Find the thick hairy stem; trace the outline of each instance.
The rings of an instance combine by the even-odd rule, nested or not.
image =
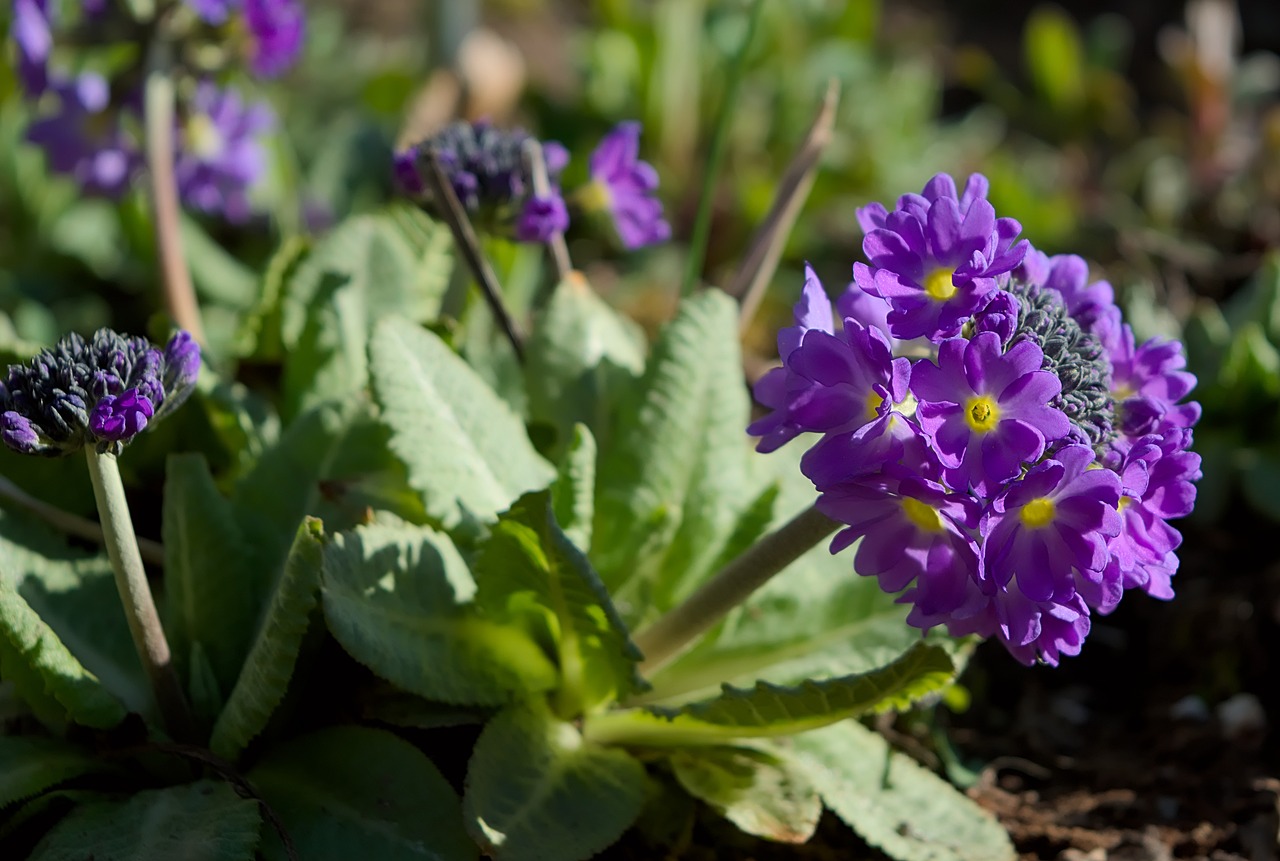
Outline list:
[[[179,679],[172,663],[170,651],[146,576],[116,458],[110,453],[99,455],[91,444],[85,450],[108,554],[135,647],[149,680],[167,730],[173,738],[182,741],[191,741],[191,716]]]
[[[812,507],[760,540],[726,566],[682,603],[636,634],[633,640],[645,657],[639,668],[642,675],[650,675],[675,658],[687,647],[774,576],[832,533],[839,525]]]
[[[183,251],[181,233],[181,216],[174,165],[175,92],[169,68],[167,46],[157,39],[149,59],[145,90],[146,157],[153,210],[153,222],[161,272],[162,290],[167,311],[179,327],[186,330],[204,347],[206,341],[200,310]]]

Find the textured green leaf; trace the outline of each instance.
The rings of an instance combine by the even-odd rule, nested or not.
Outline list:
[[[497,523],[480,551],[475,565],[478,604],[494,620],[523,620],[555,647],[560,667],[560,682],[557,696],[562,715],[568,716],[631,692],[636,683],[636,666],[641,657],[617,613],[604,586],[581,551],[561,531],[555,521],[548,491],[524,495]]]
[[[588,718],[584,731],[588,739],[614,744],[672,746],[725,743],[740,738],[789,735],[827,725],[866,712],[902,708],[953,679],[955,668],[943,648],[919,643],[893,663],[871,672],[820,681],[806,681],[795,687],[783,687],[759,681],[753,689],[737,689],[726,685],[719,697],[674,708],[649,707],[611,712]]]
[[[62,740],[37,737],[9,736],[0,735],[0,812],[15,803],[37,795],[68,779],[103,769],[103,765],[81,750]]]
[[[899,861],[1009,861],[1017,857],[1006,833],[993,817],[955,788],[902,753],[892,751],[881,736],[852,720],[801,735],[793,740],[797,764],[806,771],[827,805],[869,843]]]
[[[386,319],[377,327],[369,350],[374,389],[387,427],[391,430],[390,448],[407,466],[409,484],[422,494],[428,513],[449,529],[468,519],[491,520],[523,492],[548,486],[554,475],[552,467],[535,452],[522,422],[445,343],[433,334],[404,320]]]
[[[285,354],[281,336],[281,307],[287,284],[295,278],[298,268],[312,251],[312,242],[307,236],[295,235],[286,238],[268,262],[254,306],[244,318],[237,336],[236,353],[242,357],[250,357],[262,361],[279,361]]]
[[[214,727],[209,748],[224,759],[234,760],[249,742],[265,728],[270,717],[283,698],[293,674],[303,639],[308,629],[320,579],[323,527],[320,521],[309,517],[299,527],[279,581],[240,674]]]
[[[374,325],[383,317],[394,316],[421,323],[435,318],[451,271],[448,232],[420,216],[384,213],[354,217],[342,223],[319,243],[290,280],[281,307],[281,341],[286,351],[284,388],[287,414],[294,415],[327,400],[347,397],[364,388],[368,379],[367,344]]]
[[[477,585],[449,537],[427,527],[375,523],[335,536],[324,555],[323,605],[329,629],[350,655],[384,678],[409,691],[431,699],[459,705],[502,705],[523,693],[548,690],[556,684],[558,673],[545,651],[520,628],[485,617],[473,603]]]
[[[108,562],[102,557],[88,557],[67,549],[63,539],[42,526],[0,511],[0,679],[10,682],[41,721],[57,729],[69,721],[101,729],[113,727],[126,715],[126,705],[141,710],[149,703],[149,693],[120,606]]]
[[[711,747],[675,751],[670,760],[674,775],[685,791],[709,804],[746,833],[778,842],[804,843],[813,835],[822,813],[822,801],[806,775],[787,761],[766,751],[739,747]]]
[[[84,804],[67,815],[33,851],[29,861],[158,861],[253,861],[258,843],[261,820],[257,801],[239,797],[229,784],[217,781],[203,781],[187,785],[140,792],[123,802],[103,802]]]
[[[162,532],[165,550],[166,633],[179,670],[185,676],[191,675],[191,649],[198,642],[221,690],[232,689],[251,641],[259,612],[255,571],[248,565],[243,538],[230,505],[216,487],[204,457],[199,454],[173,454],[167,460]]]
[[[571,723],[557,720],[539,699],[500,712],[481,733],[470,761],[463,803],[466,826],[483,851],[497,861],[579,861],[590,857],[618,839],[639,815],[644,799],[646,777],[643,766],[625,751],[596,746],[585,740]]]
[[[645,341],[640,327],[605,303],[578,273],[573,273],[557,286],[545,309],[536,319],[528,341],[525,374],[530,420],[554,426],[562,443],[570,439],[575,424],[584,424],[603,441],[608,437],[613,411],[617,406],[621,392],[627,390],[643,372],[645,363]]]
[[[552,487],[553,506],[556,520],[568,538],[580,549],[585,552],[590,548],[593,520],[597,449],[594,437],[585,425],[578,424],[573,427],[573,435],[558,471],[556,480]]]
[[[464,828],[459,797],[430,760],[414,746],[383,730],[348,725],[324,729],[275,747],[248,775],[249,779],[280,818],[301,859],[308,861],[347,861],[364,858],[386,861],[465,861],[477,858],[479,852]],[[274,829],[264,827],[262,854],[267,861],[283,861],[288,857]]]
[[[631,621],[641,617],[651,602],[660,610],[669,607],[705,576],[720,555],[743,511],[761,490],[751,477],[748,439],[749,397],[742,379],[736,303],[719,291],[708,290],[682,303],[679,316],[666,327],[656,344],[638,395],[621,410],[612,444],[602,450],[591,558]],[[667,530],[655,536],[640,525],[663,523]]]
[[[353,524],[364,511],[331,504],[329,498],[338,483],[357,468],[368,468],[364,463],[351,463],[382,454],[369,445],[378,428],[369,418],[359,402],[344,406],[322,405],[296,418],[276,444],[269,448],[235,487],[231,502],[240,528],[250,547],[249,558],[254,570],[252,580],[257,583],[256,605],[264,606],[296,536],[298,525],[305,516],[320,517],[334,532]]]

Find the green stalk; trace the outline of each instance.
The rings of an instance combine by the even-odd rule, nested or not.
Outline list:
[[[674,659],[698,637],[708,630],[769,580],[833,532],[839,525],[812,506],[757,542],[727,565],[682,603],[633,636],[633,641],[645,657],[638,669],[646,678]]]
[[[180,328],[186,329],[201,346],[207,345],[198,302],[183,251],[181,233],[181,215],[174,166],[175,89],[170,73],[169,50],[162,37],[157,37],[150,50],[145,87],[145,107],[146,155],[153,208],[153,224],[161,272],[162,290],[168,314]]]
[[[92,444],[84,447],[108,554],[115,576],[115,580],[138,656],[148,677],[165,727],[174,739],[185,742],[191,739],[191,715],[176,672],[172,663],[170,650],[145,573],[116,457],[109,453],[99,455]]]
[[[745,75],[747,56],[761,17],[764,0],[754,0],[749,15],[747,31],[731,63],[725,94],[718,114],[707,161],[703,173],[703,183],[689,248],[689,253],[682,290],[684,296],[691,295],[697,287],[705,260],[710,230],[714,196],[741,83]]]

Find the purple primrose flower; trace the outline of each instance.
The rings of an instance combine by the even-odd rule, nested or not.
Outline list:
[[[49,86],[48,63],[53,46],[50,18],[49,0],[14,0],[10,31],[17,48],[18,57],[17,70],[19,80],[26,95],[30,97],[40,96]]]
[[[26,140],[43,148],[51,170],[73,177],[87,194],[119,197],[128,187],[134,173],[141,165],[143,159],[135,144],[121,129],[117,115],[111,111],[109,87],[106,80],[96,74],[86,73],[72,80],[56,80],[49,86],[59,99],[58,113],[35,120],[27,129]]]
[[[280,76],[291,67],[300,55],[305,33],[305,11],[299,0],[243,0],[245,21],[250,38],[249,65],[252,72],[259,77],[268,78]]]
[[[641,126],[637,121],[621,122],[602,139],[590,157],[590,173],[594,187],[612,217],[622,244],[630,250],[670,239],[670,226],[663,217],[661,202],[654,195],[659,183],[657,171],[648,163],[639,159],[639,141]]]
[[[252,212],[246,192],[265,171],[265,156],[260,137],[274,125],[274,115],[264,103],[247,104],[236,90],[220,90],[209,82],[201,82],[188,105],[188,114],[178,131],[175,156],[175,172],[181,197],[191,207],[202,211],[220,213],[233,222],[246,220]]]
[[[9,365],[6,383],[0,387],[0,441],[19,453],[56,456],[70,453],[91,444],[100,452],[119,453],[133,437],[181,405],[194,387],[200,364],[200,348],[186,331],[175,334],[162,352],[144,338],[123,336],[108,329],[99,329],[88,341],[77,334],[68,335],[24,364]]]
[[[953,179],[940,173],[925,186],[921,195],[903,195],[892,213],[876,202],[858,210],[858,219],[866,234],[862,246],[872,265],[857,263],[854,267],[854,280],[865,292],[887,299],[893,308],[887,321],[894,336],[903,340],[921,337],[936,340],[958,334],[961,323],[980,307],[984,298],[998,286],[998,278],[1005,275],[1021,262],[1030,245],[1025,241],[1013,243],[1022,227],[1011,218],[998,218],[987,199],[987,179],[977,174],[970,177],[963,194],[958,197]]]
[[[1049,257],[1015,241],[1018,223],[993,216],[983,177],[972,176],[961,196],[948,176],[938,176],[918,195],[904,195],[893,213],[876,204],[859,211],[871,265],[856,264],[854,283],[837,301],[838,316],[810,270],[794,322],[777,335],[781,364],[756,383],[756,399],[768,410],[748,428],[767,452],[805,433],[817,435],[799,464],[818,492],[817,509],[845,527],[832,542],[832,553],[854,546],[854,568],[911,607],[906,622],[925,631],[940,625],[956,636],[974,634],[999,640],[1018,661],[1057,664],[1063,655],[1078,655],[1096,614],[1109,613],[1130,588],[1168,599],[1180,536],[1168,521],[1190,513],[1201,462],[1188,448],[1200,405],[1183,401],[1195,384],[1177,342],[1153,340],[1137,346],[1106,281],[1090,283],[1086,264],[1074,255]]]

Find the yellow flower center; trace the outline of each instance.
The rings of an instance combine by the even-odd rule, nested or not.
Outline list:
[[[868,394],[865,411],[867,421],[870,421],[878,417],[878,409],[883,404],[884,398],[876,392],[872,392]]]
[[[937,267],[925,277],[923,284],[925,291],[930,298],[940,302],[948,300],[955,294],[956,290],[952,280],[955,270],[950,268]]]
[[[1053,521],[1055,513],[1055,507],[1052,500],[1042,497],[1030,501],[1021,509],[1020,518],[1024,525],[1034,529],[1044,527]]]
[[[922,530],[929,532],[939,532],[943,531],[942,521],[938,513],[933,507],[914,498],[906,497],[901,500],[903,510],[910,521]]]
[[[224,137],[212,119],[207,114],[193,114],[187,121],[185,128],[186,141],[188,150],[202,160],[208,160],[216,157],[222,152],[225,145]]]
[[[1122,495],[1119,500],[1118,507],[1118,511],[1123,511],[1134,501],[1132,497]]]
[[[985,433],[994,429],[999,420],[1000,411],[997,405],[989,396],[981,395],[973,397],[966,403],[965,414],[966,422],[971,430],[976,433]]]
[[[586,213],[607,213],[613,210],[613,200],[609,186],[604,182],[597,180],[593,180],[578,189],[575,193],[575,200]]]

